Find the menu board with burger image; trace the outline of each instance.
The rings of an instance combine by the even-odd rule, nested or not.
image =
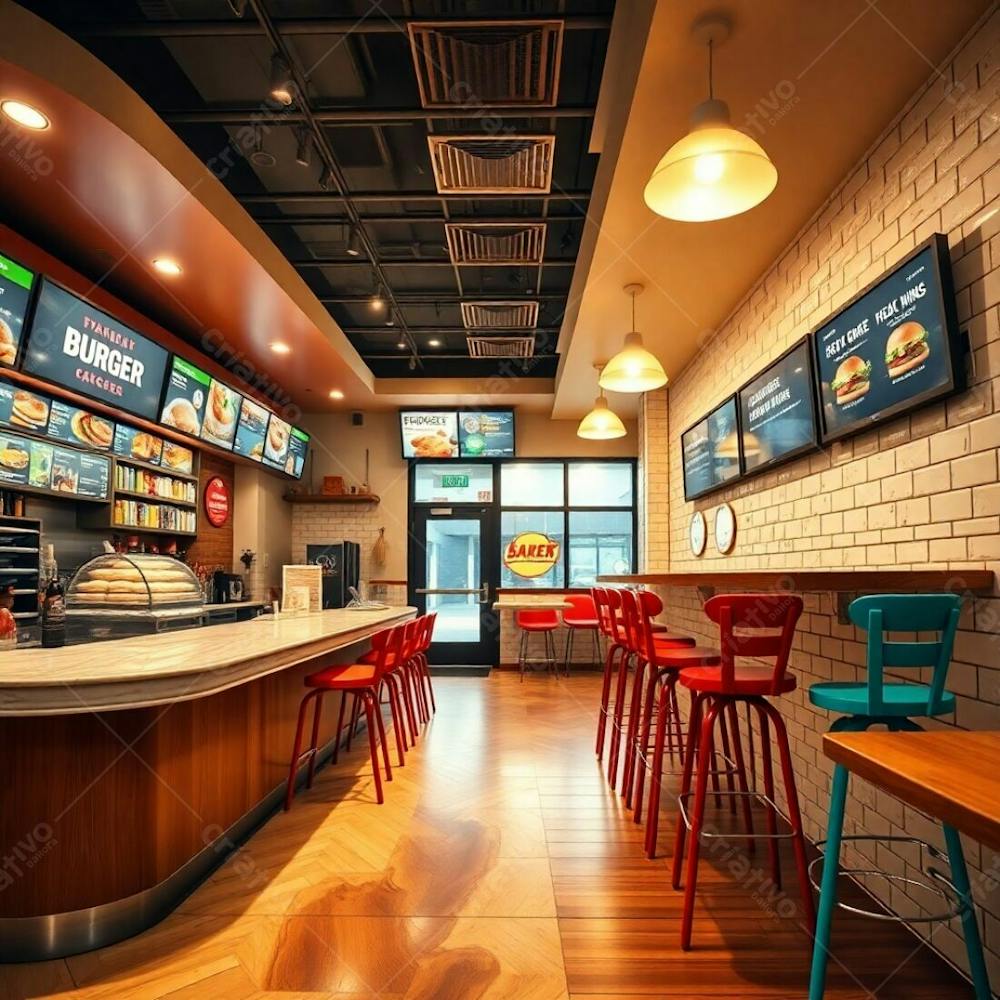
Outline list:
[[[284,469],[288,451],[291,432],[291,425],[272,414],[265,439],[263,458],[264,463],[275,468]]]
[[[400,420],[403,457],[408,459],[415,458],[427,458],[442,459],[459,457],[458,434],[458,414],[454,411],[400,411]]]
[[[119,423],[116,425],[112,451],[118,456],[152,465],[159,465],[163,448],[163,440],[159,437],[133,427]]]
[[[0,484],[44,490],[64,494],[72,494],[85,499],[104,500],[108,497],[110,463],[106,457],[60,447],[45,442],[0,432]]]
[[[745,473],[757,472],[815,448],[817,444],[810,341],[804,338],[741,388],[739,393],[742,452]]]
[[[0,423],[15,427],[20,427],[44,435],[49,419],[50,399],[40,394],[4,381],[0,381]]]
[[[296,478],[301,478],[303,472],[310,436],[299,428],[292,426],[284,472]]]
[[[100,451],[106,451],[112,446],[114,434],[114,423],[106,418],[75,407],[58,400],[51,400],[47,436],[64,443],[80,445]]]
[[[106,499],[108,495],[109,479],[109,462],[104,457],[54,446],[52,459],[51,480],[51,489],[55,492],[68,493],[83,497],[98,499]]]
[[[191,474],[193,470],[194,451],[172,441],[165,440],[163,444],[160,464],[162,468],[184,474]]]
[[[232,449],[236,432],[238,419],[240,412],[241,395],[212,377],[209,388],[201,428],[201,438],[209,443],[225,449]]]
[[[265,438],[271,413],[268,409],[248,397],[244,397],[241,402],[239,419],[234,442],[234,451],[238,454],[259,462],[263,460]]]
[[[814,342],[824,441],[831,441],[894,416],[904,410],[942,396],[958,388],[957,328],[945,237],[938,234],[889,272],[849,302],[837,315],[814,332]]]
[[[740,471],[739,456],[739,440],[737,434],[737,405],[735,396],[728,399],[704,418],[681,435],[685,500],[691,500],[720,487],[738,477]]]
[[[194,437],[200,434],[212,377],[180,356],[174,355],[167,380],[164,403],[160,419],[161,423]]]
[[[28,485],[31,440],[16,435],[0,432],[0,484],[5,485],[24,486]],[[48,481],[42,488],[48,488]]]
[[[34,281],[34,274],[16,262],[0,254],[0,364],[13,366],[15,362],[22,335],[24,323]]]

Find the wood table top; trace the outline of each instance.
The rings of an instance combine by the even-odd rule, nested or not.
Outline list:
[[[705,572],[690,572],[605,575],[597,577],[600,583],[646,584],[678,587],[687,586],[742,590],[801,592],[944,592],[991,592],[996,581],[993,571],[982,569],[942,570],[938,569],[886,570],[857,569],[853,570],[827,570],[729,571],[713,569]]]
[[[414,607],[398,606],[375,610],[334,609],[297,616],[265,615],[247,621],[48,649],[40,648],[16,650],[0,655],[0,716],[74,714],[92,711],[145,707],[210,695],[264,675],[363,642],[380,629],[417,615]]]
[[[994,850],[1000,851],[1000,732],[970,732],[956,729],[928,732],[900,732],[826,733],[823,738],[823,751],[829,758],[909,804],[948,824]]]
[[[493,611],[540,610],[568,610],[572,605],[564,598],[557,595],[549,595],[533,598],[523,598],[505,597],[498,600],[493,604]]]

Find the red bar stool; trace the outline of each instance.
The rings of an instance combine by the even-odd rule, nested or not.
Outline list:
[[[691,691],[692,700],[683,779],[681,787],[672,880],[674,888],[680,888],[687,830],[691,832],[681,929],[681,948],[690,950],[700,843],[702,837],[709,764],[712,755],[715,725],[727,715],[737,732],[737,703],[750,704],[757,713],[761,730],[762,771],[765,791],[763,796],[746,788],[745,770],[739,774],[747,835],[752,840],[751,797],[761,801],[767,810],[768,840],[775,884],[780,886],[780,872],[776,840],[783,836],[792,839],[807,926],[812,930],[815,925],[815,908],[808,878],[803,831],[788,740],[781,714],[767,699],[795,690],[797,678],[786,670],[795,629],[803,608],[801,597],[774,592],[769,594],[715,595],[703,606],[708,617],[719,625],[721,667],[690,667],[680,671],[680,683]],[[780,813],[775,803],[769,732],[769,722],[774,727],[788,806],[790,834],[777,834],[776,818]],[[773,658],[773,666],[736,665],[736,657]],[[690,799],[695,757],[697,761],[693,808],[688,816],[685,803]]]
[[[433,688],[429,671],[428,652],[433,640],[433,634],[436,621],[436,611],[422,617],[423,625],[416,655],[414,659],[416,677],[424,706],[426,720],[436,711]]]
[[[322,698],[327,691],[340,691],[342,696],[334,741],[333,762],[337,761],[347,694],[353,695],[355,705],[364,704],[377,801],[380,805],[384,800],[378,760],[378,744],[381,746],[387,781],[392,777],[385,732],[379,704],[379,688],[384,675],[401,651],[403,638],[403,627],[397,626],[378,633],[371,640],[376,653],[375,662],[330,666],[307,676],[303,682],[311,689],[302,699],[299,711],[284,805],[285,812],[289,810],[294,796],[297,771],[307,758],[309,765],[306,787],[310,788],[313,782],[318,744]],[[310,701],[314,702],[311,744],[305,752],[301,750],[306,714]]]
[[[605,639],[606,652],[604,660],[601,701],[599,710],[595,749],[596,757],[602,760],[608,722],[611,687],[617,661],[620,656],[627,655],[627,648],[619,640],[616,633],[615,618],[615,607],[620,608],[620,591],[613,589],[594,587],[591,592],[595,605],[600,630]]]
[[[561,613],[562,622],[567,630],[565,662],[565,675],[569,676],[574,635],[581,630],[590,633],[592,639],[593,663],[599,663],[601,659],[600,637],[596,606],[592,594],[572,594],[566,596],[565,601],[571,606]]]
[[[609,785],[613,789],[617,787],[619,753],[622,739],[632,722],[637,683],[641,685],[640,674],[643,668],[633,617],[636,597],[634,591],[623,589],[614,592],[616,596],[613,600],[613,621],[616,641],[624,647],[625,653],[619,659],[615,690],[615,702],[612,716],[611,743],[609,751],[608,772]],[[666,646],[693,645],[693,640],[688,637],[661,630],[659,640]],[[629,663],[637,657],[636,679],[633,683],[632,694],[628,694]],[[631,757],[628,741],[626,747],[626,765],[623,771],[623,787],[627,789]],[[650,591],[650,607],[657,606],[662,611],[662,602]],[[630,711],[626,714],[625,709],[626,701],[630,706]]]
[[[542,609],[538,610],[515,610],[515,623],[520,630],[519,663],[520,678],[522,682],[528,662],[529,639],[532,634],[542,634],[545,652],[544,657],[536,658],[541,662],[559,678],[559,672],[555,649],[554,634],[560,625],[556,610],[551,609]]]
[[[653,616],[663,611],[662,601],[654,592],[644,591],[626,591],[622,595],[622,609],[629,649],[634,654],[636,666],[632,689],[626,734],[626,753],[623,771],[622,789],[628,807],[632,808],[638,752],[647,753],[651,724],[643,725],[642,720],[650,715],[657,685],[664,684],[672,694],[675,685],[677,668],[664,659],[669,652],[694,648],[695,640],[689,636],[661,630],[654,632]],[[676,697],[668,698],[668,709],[665,723],[668,729],[680,732],[681,722]],[[671,739],[671,745],[679,751],[682,740]],[[641,783],[638,807],[641,811]],[[636,822],[640,822],[641,812],[637,812]],[[645,729],[645,737],[639,736]]]

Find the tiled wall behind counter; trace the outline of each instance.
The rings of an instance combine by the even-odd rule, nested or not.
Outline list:
[[[643,565],[650,571],[787,569],[940,567],[956,571],[971,567],[1000,571],[1000,125],[1000,12],[994,11],[915,97],[667,391],[647,396],[641,421],[646,533]],[[684,501],[679,433],[932,233],[947,233],[953,261],[960,323],[970,333],[976,370],[969,391],[692,504]],[[824,837],[830,770],[819,744],[832,719],[809,706],[805,691],[816,680],[863,678],[864,649],[854,629],[837,621],[834,596],[810,593],[792,662],[800,690],[780,700],[789,728],[810,837]],[[1000,728],[1000,592],[967,602],[949,684],[960,696],[956,718],[943,721],[969,729]],[[917,813],[859,781],[852,785],[850,825],[859,831],[937,837],[932,826]],[[982,907],[994,986],[1000,983],[1000,863],[991,853],[969,844],[973,879]],[[665,592],[672,626],[709,638],[694,589]],[[722,557],[713,546],[714,508],[728,499],[738,516],[733,554]],[[688,544],[689,519],[696,508],[706,511],[710,538],[704,557],[693,558]],[[948,926],[935,930],[932,943],[964,967],[961,938]],[[878,863],[906,871],[913,857],[880,850]],[[668,481],[667,515],[655,499]]]

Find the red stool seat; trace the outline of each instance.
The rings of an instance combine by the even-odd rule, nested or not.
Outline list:
[[[308,686],[335,689],[346,686],[356,686],[375,682],[377,673],[371,664],[360,663],[348,665],[337,665],[329,667],[307,676],[304,683]]]
[[[669,626],[664,623],[656,622],[650,622],[650,627],[653,633],[664,633],[669,631]]]
[[[709,668],[709,673],[721,663],[721,656],[717,649],[706,647],[700,647],[693,644],[674,648],[656,648],[656,667],[671,667],[680,670],[700,667]]]
[[[695,646],[695,641],[692,637],[680,634],[672,633],[665,631],[661,631],[653,634],[653,639],[654,649],[663,648],[663,649],[686,648],[690,648]]]
[[[796,688],[796,677],[786,672],[781,678],[776,692],[774,688],[774,669],[769,667],[740,666],[736,665],[732,685],[724,688],[722,674],[717,668],[701,666],[683,669],[680,675],[680,683],[692,691],[712,693],[723,693],[745,696],[764,696],[788,693]]]
[[[518,622],[519,626],[522,631],[531,632],[542,632],[553,631],[558,628],[558,622],[554,621],[535,621],[530,620]]]
[[[569,616],[564,613],[562,617],[564,625],[575,628],[592,629],[597,629],[599,625],[597,618],[576,618]]]

